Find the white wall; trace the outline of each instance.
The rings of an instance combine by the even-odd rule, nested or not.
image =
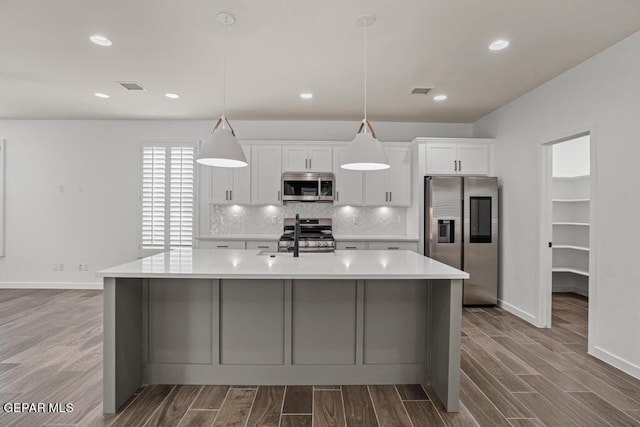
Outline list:
[[[502,182],[502,299],[508,309],[535,323],[541,324],[540,305],[539,251],[541,176],[542,155],[541,144],[573,135],[590,127],[594,130],[592,137],[596,148],[591,153],[594,159],[591,172],[596,176],[595,213],[596,233],[591,245],[596,248],[594,265],[590,265],[597,284],[596,293],[591,295],[597,306],[589,308],[594,321],[590,342],[590,352],[640,378],[640,341],[637,328],[640,323],[640,291],[639,234],[632,218],[640,209],[640,192],[638,184],[638,160],[640,156],[640,143],[638,122],[640,91],[640,32],[624,40],[473,124],[475,137],[496,137],[495,169]]]
[[[0,287],[20,286],[61,287],[100,285],[95,271],[138,257],[140,173],[139,149],[141,141],[195,141],[207,137],[215,121],[60,121],[0,120],[0,139],[6,139],[6,257],[0,257]],[[241,139],[351,140],[358,126],[357,122],[312,122],[234,121],[233,125]],[[469,137],[472,132],[472,124],[404,123],[374,123],[380,139],[384,141],[410,141],[419,136],[450,136]],[[53,264],[64,264],[65,271],[53,272]],[[78,264],[88,264],[89,272],[78,272]]]
[[[572,177],[590,175],[590,138],[588,134],[580,137],[552,145],[553,157],[552,177]]]

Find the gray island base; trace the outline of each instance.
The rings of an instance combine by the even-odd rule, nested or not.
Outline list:
[[[104,281],[104,413],[115,413],[142,384],[316,385],[329,384],[430,384],[448,412],[459,411],[460,347],[462,280],[468,277],[465,273],[410,251],[338,251],[334,254],[304,254],[295,259],[287,255],[269,256],[254,250],[182,250],[168,252],[102,271]]]

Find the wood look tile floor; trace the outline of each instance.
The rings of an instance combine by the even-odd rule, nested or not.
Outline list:
[[[461,412],[445,413],[428,387],[420,385],[324,386],[219,386],[149,385],[139,390],[120,413],[110,416],[102,415],[102,292],[96,291],[0,290],[0,402],[69,402],[74,404],[74,412],[53,414],[11,414],[0,411],[0,426],[40,426],[44,425],[119,426],[405,426],[640,426],[640,381],[586,354],[587,316],[587,299],[570,294],[554,294],[553,329],[537,329],[499,308],[466,308],[463,313],[461,395]]]

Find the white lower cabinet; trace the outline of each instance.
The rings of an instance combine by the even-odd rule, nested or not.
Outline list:
[[[418,242],[396,241],[370,241],[368,245],[369,250],[409,250],[417,252],[418,246]]]
[[[278,241],[252,241],[250,240],[246,242],[246,249],[257,249],[274,252],[277,252],[278,248]]]
[[[245,240],[198,240],[198,248],[201,249],[245,249]]]
[[[340,241],[336,242],[336,249],[341,250],[366,250],[367,248],[367,242],[361,241]]]
[[[418,242],[414,241],[336,241],[336,250],[410,250],[418,253]]]

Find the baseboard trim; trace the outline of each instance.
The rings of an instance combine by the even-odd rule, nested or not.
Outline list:
[[[0,282],[0,289],[68,289],[91,290],[103,290],[103,284],[99,282],[78,282],[74,283],[70,282]]]
[[[504,301],[505,300],[498,299],[498,305],[505,310],[510,313],[528,322],[537,327],[542,327],[538,325],[537,318],[533,315],[510,304]]]
[[[640,366],[634,364],[613,354],[608,351],[601,348],[602,347],[594,346],[588,353],[595,357],[636,378],[640,380]]]

